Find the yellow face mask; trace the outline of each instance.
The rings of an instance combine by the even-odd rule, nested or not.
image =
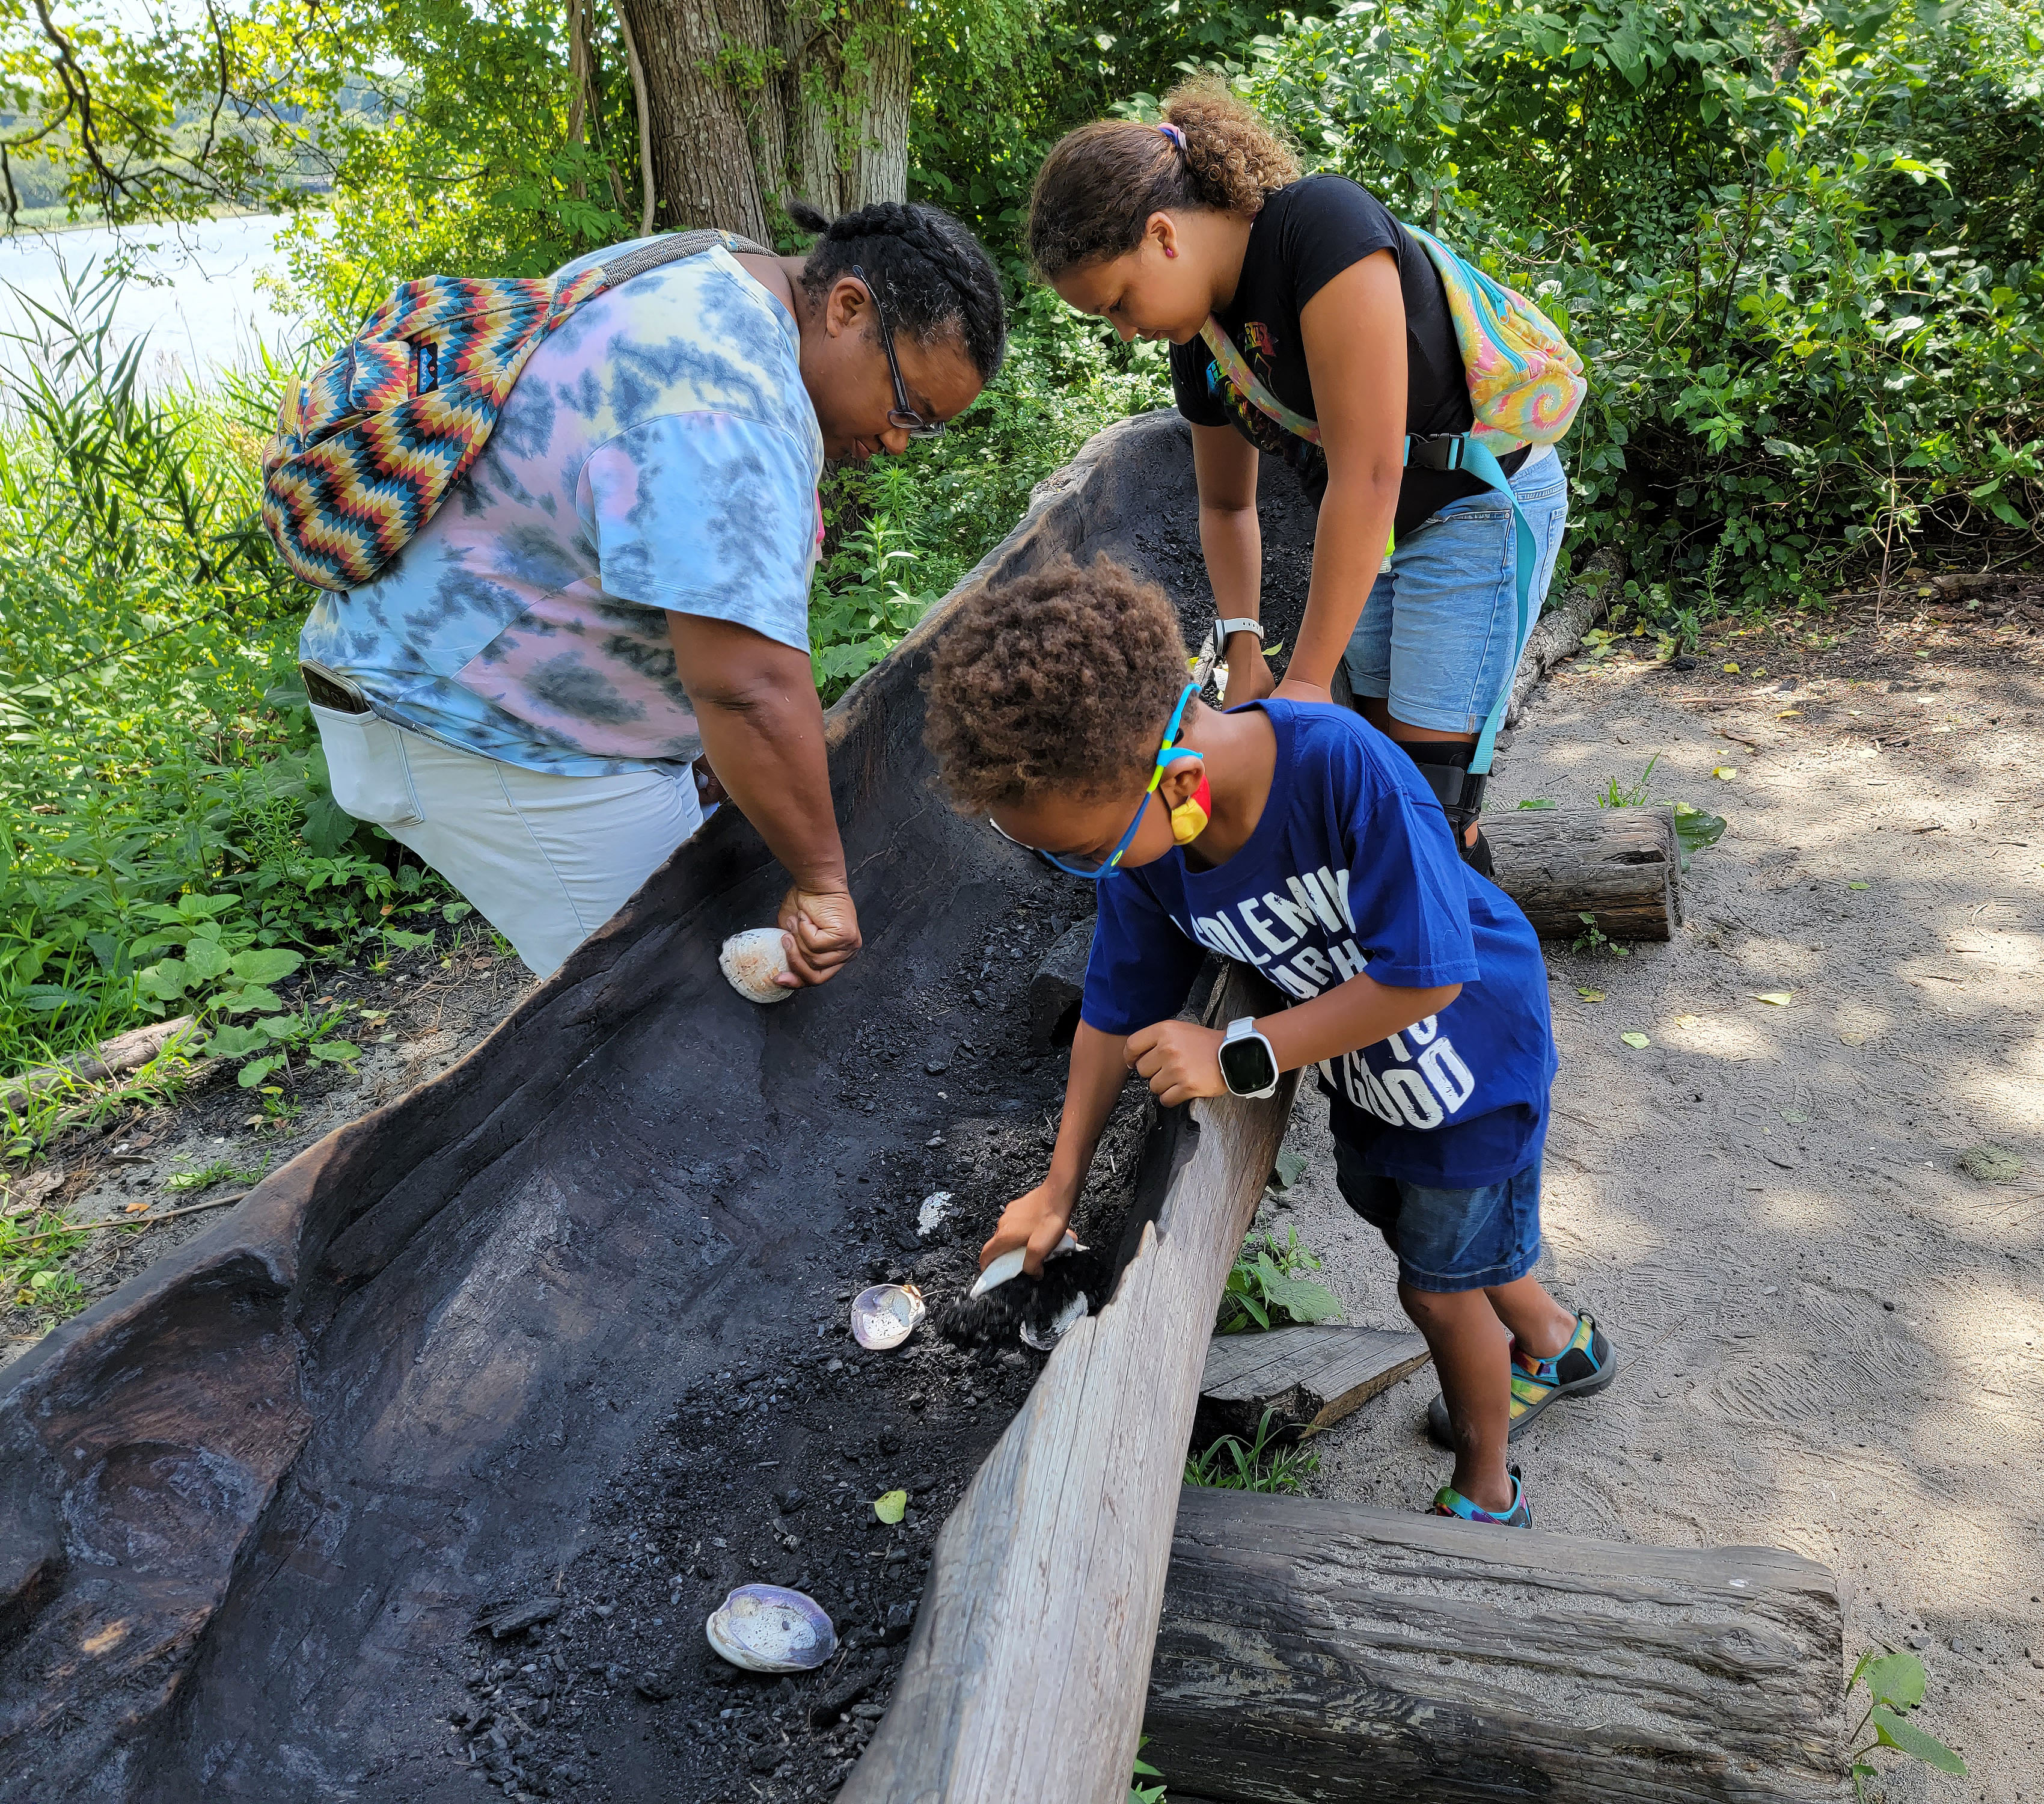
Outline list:
[[[1196,840],[1211,822],[1211,790],[1201,759],[1200,782],[1189,796],[1170,810],[1169,816],[1174,844],[1183,846]]]

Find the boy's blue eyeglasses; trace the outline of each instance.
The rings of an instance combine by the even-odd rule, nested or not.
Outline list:
[[[1039,848],[1026,846],[1008,834],[989,816],[989,823],[1001,837],[1028,852],[1054,867],[1071,875],[1094,881],[1117,873],[1116,870],[1139,828],[1151,798],[1160,785],[1180,730],[1185,709],[1199,690],[1197,683],[1189,683],[1182,690],[1165,729],[1155,761],[1155,767],[1133,819],[1114,848],[1105,860],[1094,860],[1079,854],[1071,861]]]

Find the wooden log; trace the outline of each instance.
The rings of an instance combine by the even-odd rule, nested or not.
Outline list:
[[[1546,1532],[1504,1530],[1366,1506],[1223,1491],[1189,1491],[1181,1503],[1151,1689],[1144,1757],[1166,1775],[1171,1797],[1225,1804],[1450,1804],[1539,1799],[1542,1804],[1812,1804],[1842,1797],[1842,1620],[1834,1575],[1814,1562],[1770,1548],[1669,1549]]]
[[[1272,1429],[1294,1434],[1326,1429],[1429,1360],[1428,1349],[1419,1333],[1331,1323],[1214,1337],[1208,1348],[1193,1444],[1203,1447],[1223,1434],[1253,1438],[1267,1410],[1272,1413]]]
[[[1613,941],[1667,940],[1681,922],[1678,848],[1672,810],[1666,808],[1589,808],[1487,811],[1482,828],[1491,848],[1496,882],[1520,906],[1542,937],[1573,938],[1585,933],[1585,913]]]
[[[1231,1263],[1248,1228],[1289,1120],[1295,1083],[1261,1103],[1227,1097],[1163,1112],[1144,1160],[1143,1183],[1168,1187],[1107,1307],[1070,1329],[942,1531],[893,1702],[869,1749],[839,1794],[839,1804],[1126,1804],[1187,1445],[1213,1315]],[[1247,973],[1231,969],[1208,1017],[1223,1020],[1272,1006],[1273,995]]]

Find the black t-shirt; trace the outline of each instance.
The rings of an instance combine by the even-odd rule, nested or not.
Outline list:
[[[1216,317],[1259,379],[1284,405],[1310,418],[1318,418],[1299,321],[1304,307],[1334,277],[1377,251],[1390,249],[1398,262],[1406,317],[1408,370],[1407,433],[1466,433],[1474,424],[1466,372],[1440,277],[1426,250],[1370,193],[1343,176],[1315,175],[1270,194],[1253,224],[1233,301]],[[1233,425],[1261,449],[1294,469],[1316,507],[1324,495],[1328,476],[1324,451],[1282,428],[1238,392],[1197,338],[1170,351],[1175,401],[1183,417],[1203,426]],[[1447,502],[1482,491],[1486,485],[1467,474],[1408,468],[1403,478],[1394,528],[1401,538]],[[1502,460],[1508,474],[1525,460],[1523,450]]]

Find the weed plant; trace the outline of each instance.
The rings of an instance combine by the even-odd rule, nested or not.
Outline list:
[[[1341,1302],[1328,1287],[1300,1274],[1323,1269],[1320,1256],[1299,1240],[1296,1227],[1291,1227],[1281,1244],[1272,1230],[1245,1242],[1231,1269],[1217,1312],[1216,1331],[1222,1334],[1263,1330],[1293,1324],[1308,1324],[1339,1317]]]
[[[1294,1446],[1279,1445],[1273,1428],[1274,1410],[1266,1408],[1249,1444],[1234,1436],[1224,1436],[1186,1461],[1183,1480],[1185,1485],[1274,1494],[1304,1494],[1308,1481],[1319,1468],[1319,1454]]]

